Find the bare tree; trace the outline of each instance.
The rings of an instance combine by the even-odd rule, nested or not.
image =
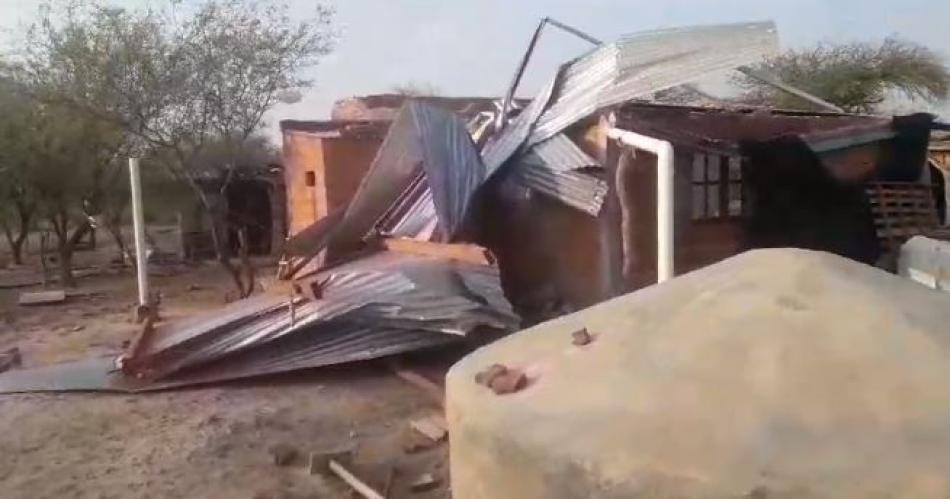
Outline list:
[[[312,17],[298,21],[291,20],[286,4],[265,5],[252,1],[230,0],[202,0],[188,16],[166,11],[109,9],[91,1],[74,2],[64,11],[47,7],[27,37],[29,73],[47,102],[62,102],[120,126],[139,141],[141,148],[148,147],[167,151],[173,161],[166,163],[172,176],[189,186],[211,220],[211,235],[218,261],[230,273],[242,297],[253,291],[253,283],[244,282],[226,243],[227,225],[226,207],[219,196],[213,196],[202,182],[209,172],[198,160],[209,141],[223,139],[231,159],[214,166],[219,170],[213,175],[226,185],[232,178],[240,146],[262,127],[264,114],[288,91],[311,85],[301,74],[331,50],[334,37],[330,27],[333,11],[318,5]]]
[[[851,112],[873,112],[894,91],[909,98],[927,101],[938,101],[944,99],[950,90],[950,72],[942,59],[929,48],[891,36],[878,45],[866,43],[854,43],[838,45],[821,44],[809,49],[788,51],[763,63],[756,69],[773,75],[784,82],[799,88]],[[802,106],[802,101],[748,76],[739,76],[737,81],[748,90],[746,100],[783,107]]]

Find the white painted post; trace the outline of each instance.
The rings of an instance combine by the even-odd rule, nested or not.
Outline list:
[[[147,273],[147,263],[145,229],[139,163],[139,158],[129,158],[129,166],[133,220],[134,238],[139,299],[139,306],[144,307],[149,306],[149,299]]]
[[[608,137],[620,141],[626,145],[653,153],[657,156],[657,282],[663,282],[673,277],[674,267],[674,159],[672,143],[621,129],[613,128],[608,131]]]

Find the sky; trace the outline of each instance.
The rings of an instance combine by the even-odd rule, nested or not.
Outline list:
[[[327,119],[333,102],[348,96],[390,92],[397,85],[415,81],[436,87],[443,96],[497,96],[503,93],[538,21],[546,15],[565,22],[604,40],[635,31],[680,25],[767,20],[776,21],[782,48],[801,47],[818,42],[873,41],[895,34],[928,46],[950,59],[950,0],[512,0],[331,0],[323,2],[336,8],[335,26],[340,36],[335,52],[309,71],[314,84],[297,104],[277,106],[267,117],[271,134],[280,119]],[[587,43],[553,29],[546,32],[522,83],[521,94],[530,98],[551,77],[557,65],[589,49]],[[0,0],[0,29],[14,29],[35,14],[38,0]],[[312,15],[315,0],[288,0],[294,16]],[[119,5],[136,6],[161,0],[112,0]],[[932,110],[950,118],[950,104]]]

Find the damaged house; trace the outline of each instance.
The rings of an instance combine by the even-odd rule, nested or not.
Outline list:
[[[883,220],[875,214],[868,190],[889,183],[918,185],[926,192],[926,146],[931,120],[929,114],[892,118],[750,109],[695,108],[630,102],[567,129],[565,133],[541,144],[508,167],[483,205],[482,219],[496,221],[483,231],[484,242],[497,255],[508,294],[519,313],[530,323],[549,318],[658,282],[658,217],[663,211],[669,221],[671,276],[687,272],[753,248],[790,246],[828,251],[872,264],[883,254],[888,234],[880,231]],[[658,200],[661,176],[657,155],[623,142],[625,134],[636,134],[668,145],[672,152],[666,179],[667,207]]]
[[[120,360],[123,375],[102,367],[82,367],[100,374],[72,378],[70,389],[152,389],[331,365],[452,344],[487,341],[520,328],[695,269],[753,247],[789,246],[822,249],[874,264],[895,240],[928,228],[935,205],[925,165],[931,115],[892,118],[745,108],[701,108],[644,103],[656,93],[716,73],[751,64],[775,52],[778,40],[773,23],[741,23],[642,32],[602,45],[563,65],[535,99],[523,106],[506,101],[474,108],[471,116],[423,99],[401,103],[397,114],[369,120],[361,110],[331,122],[286,122],[282,124],[291,237],[284,247],[286,285],[202,316],[144,329]],[[0,389],[9,391],[37,385],[20,375],[0,378]]]

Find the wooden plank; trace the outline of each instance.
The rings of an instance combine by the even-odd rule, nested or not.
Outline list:
[[[60,303],[66,301],[66,295],[65,290],[51,290],[53,291],[31,292],[27,292],[19,294],[18,303],[20,305],[44,305]]]
[[[330,470],[346,483],[356,492],[366,499],[384,499],[386,498],[361,480],[335,460],[331,459],[328,466]]]
[[[389,362],[388,366],[393,373],[398,377],[422,390],[440,407],[444,408],[445,404],[444,395],[444,388],[438,384],[419,374],[411,370],[404,368],[393,362]]]
[[[419,433],[436,442],[442,441],[448,435],[447,424],[445,418],[438,414],[434,414],[426,417],[410,421],[410,427]]]
[[[474,244],[453,244],[439,243],[406,238],[385,238],[382,242],[383,247],[387,250],[401,253],[442,258],[482,265],[491,265],[493,261],[487,249]]]

